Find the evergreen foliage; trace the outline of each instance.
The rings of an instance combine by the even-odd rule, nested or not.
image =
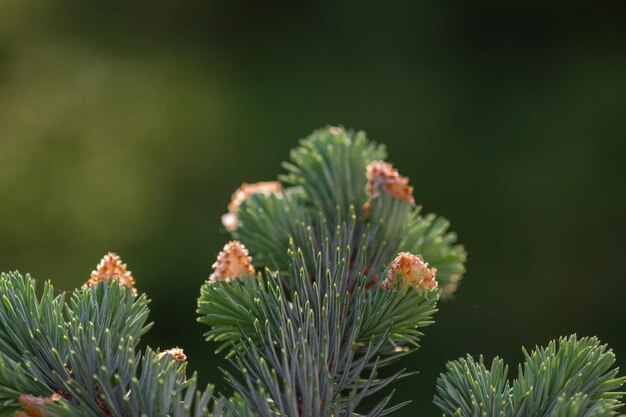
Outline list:
[[[422,328],[431,324],[439,296],[450,297],[464,270],[465,251],[454,243],[457,237],[448,231],[448,222],[433,215],[423,216],[413,202],[412,187],[391,166],[380,161],[386,157],[385,149],[368,141],[364,134],[331,127],[316,131],[291,152],[291,161],[285,164],[288,173],[280,177],[283,186],[268,191],[270,183],[246,184],[234,194],[227,228],[249,251],[250,261],[260,272],[255,276],[241,276],[235,280],[210,280],[203,286],[199,302],[200,321],[211,326],[206,338],[219,342],[218,351],[227,351],[239,375],[228,375],[228,379],[248,406],[243,412],[231,406],[233,414],[264,416],[321,416],[386,415],[402,405],[391,405],[389,384],[410,374],[404,371],[387,374],[382,371],[384,367],[418,348]],[[422,268],[435,267],[440,289],[422,288],[406,276],[400,278],[412,283],[408,292],[397,286],[386,292],[380,285],[389,274],[404,275],[390,270],[392,262],[401,251],[421,254]],[[363,398],[383,391],[382,401],[368,411],[359,408]],[[413,273],[422,279],[426,268]],[[226,248],[219,256],[229,259]]]
[[[447,372],[439,376],[435,403],[447,416],[474,417],[489,415],[507,417],[605,417],[617,415],[616,409],[623,405],[620,400],[623,393],[617,390],[626,382],[626,377],[617,377],[618,369],[614,367],[615,355],[595,338],[580,338],[573,336],[550,342],[547,347],[537,347],[530,352],[523,350],[525,361],[519,367],[517,378],[511,382],[507,378],[508,368],[501,359],[495,358],[488,370],[481,356],[477,362],[471,356],[448,363]]]
[[[432,214],[423,215],[407,179],[385,161],[385,149],[368,141],[364,133],[330,127],[314,132],[293,151],[279,180],[242,185],[235,193],[222,222],[233,238],[220,253],[198,299],[198,320],[209,327],[205,338],[234,365],[224,376],[236,391],[232,399],[214,395],[211,385],[199,390],[195,375],[186,377],[186,357],[179,348],[162,351],[138,348],[141,336],[148,331],[149,299],[134,288],[135,280],[117,255],[108,253],[83,287],[68,293],[56,293],[49,282],[37,293],[35,280],[16,272],[0,275],[0,416],[35,417],[201,417],[340,417],[388,415],[406,404],[392,403],[393,383],[412,374],[412,370],[390,370],[388,366],[419,349],[423,329],[432,323],[440,299],[452,299],[464,272],[465,252],[445,219]],[[515,381],[509,382],[504,362],[495,358],[490,369],[469,357],[448,364],[448,371],[439,378],[435,403],[450,417],[582,417],[613,416],[620,405],[622,378],[618,378],[613,355],[595,339],[570,337],[528,353]],[[373,395],[378,400],[363,402]]]
[[[161,355],[149,348],[143,353],[136,351],[140,338],[151,326],[147,322],[149,301],[145,295],[135,297],[131,288],[119,285],[116,279],[76,290],[70,294],[67,302],[65,293],[56,295],[50,283],[45,283],[41,297],[37,296],[34,279],[17,273],[0,275],[0,287],[3,302],[0,306],[0,415],[11,416],[18,410],[18,416],[84,417],[123,416],[128,417],[157,416],[197,417],[206,415],[213,390],[209,387],[197,393],[195,376],[185,380],[186,363],[180,363],[169,355]]]

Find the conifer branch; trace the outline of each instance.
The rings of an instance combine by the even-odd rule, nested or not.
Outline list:
[[[536,347],[531,353],[523,349],[525,360],[519,367],[517,378],[510,383],[507,378],[508,369],[499,358],[494,359],[490,368],[486,368],[481,357],[475,362],[471,356],[448,363],[447,370],[438,379],[435,403],[447,416],[476,417],[487,415],[507,417],[605,417],[617,415],[616,409],[622,406],[621,398],[624,393],[617,390],[626,382],[626,377],[617,377],[618,369],[614,367],[615,355],[595,338],[581,338],[571,337],[549,342],[548,347]]]
[[[184,356],[180,351],[168,351],[165,355],[148,348],[143,354],[136,349],[140,338],[151,326],[147,321],[149,301],[145,295],[137,296],[127,275],[122,281],[117,273],[96,279],[94,273],[86,286],[71,293],[66,303],[66,293],[55,295],[51,283],[45,283],[41,297],[37,297],[35,280],[18,272],[0,275],[0,289],[3,301],[0,305],[0,415],[67,417],[83,416],[88,417],[116,416],[123,417],[161,416],[194,417],[207,416],[212,390],[210,386],[201,392],[196,389],[196,377],[185,378],[186,361],[179,362]]]
[[[223,417],[326,417],[381,416],[393,413],[407,403],[393,404],[393,382],[414,374],[408,370],[392,371],[387,366],[418,349],[424,327],[432,324],[438,300],[455,292],[464,270],[465,253],[445,220],[433,215],[422,216],[409,181],[387,162],[384,147],[369,142],[364,133],[331,126],[314,132],[293,151],[281,180],[244,184],[234,192],[222,223],[233,238],[219,254],[198,298],[198,321],[210,327],[204,336],[233,363],[234,371],[224,373],[237,394],[227,399],[214,394],[211,386],[199,390],[195,374],[187,374],[187,358],[180,348],[139,350],[140,338],[150,329],[148,298],[135,287],[136,280],[117,254],[107,253],[81,289],[57,295],[49,282],[37,296],[34,279],[16,273],[0,275],[0,416],[29,417]],[[609,409],[614,400],[607,397],[606,409],[598,406],[593,392],[575,398],[555,397],[563,417],[578,417],[578,410],[591,402],[598,412]],[[366,408],[364,400],[378,394],[378,402]]]
[[[203,286],[199,302],[199,321],[210,326],[207,338],[221,343],[217,351],[226,350],[240,375],[227,374],[227,378],[248,407],[230,407],[234,415],[339,416],[367,415],[376,416],[390,413],[402,405],[391,405],[389,385],[409,372],[386,374],[383,368],[418,348],[422,328],[430,324],[440,295],[446,296],[454,292],[464,270],[465,251],[455,243],[455,235],[447,232],[448,223],[432,215],[423,218],[417,209],[409,181],[383,159],[386,155],[383,147],[370,143],[363,132],[354,133],[335,126],[315,132],[291,152],[291,161],[284,164],[287,174],[280,177],[283,187],[271,182],[244,185],[234,193],[224,224],[239,245],[245,245],[259,273],[228,276],[228,282],[208,282]],[[368,411],[359,409],[363,399],[381,391],[388,392],[380,403]]]

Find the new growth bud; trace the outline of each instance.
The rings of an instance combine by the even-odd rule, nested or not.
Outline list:
[[[92,286],[96,287],[101,281],[108,281],[114,278],[118,279],[121,286],[127,286],[131,288],[133,295],[137,296],[137,291],[135,287],[135,281],[130,271],[127,270],[127,266],[118,255],[112,252],[108,252],[101,260],[94,271],[92,271],[90,278],[84,285],[86,287]]]
[[[179,362],[184,362],[187,360],[187,356],[184,354],[183,350],[177,347],[171,349],[169,349],[159,353],[157,356],[157,359],[160,360],[167,356],[170,356],[175,360]]]
[[[367,180],[368,178],[367,191],[370,199],[378,197],[378,190],[381,188],[388,194],[393,197],[415,204],[413,193],[413,187],[410,186],[408,178],[399,175],[398,171],[389,164],[382,161],[374,161],[367,166]]]
[[[388,290],[401,289],[404,293],[411,287],[420,293],[427,292],[439,286],[436,280],[436,268],[428,268],[428,263],[424,262],[421,256],[412,254],[408,252],[400,252],[391,264],[386,277],[380,286],[384,290]]]
[[[228,213],[224,214],[221,219],[223,225],[227,231],[232,232],[236,230],[239,224],[237,212],[244,201],[252,195],[259,194],[268,195],[278,193],[281,191],[281,184],[277,181],[265,181],[252,184],[244,183],[232,194],[231,201],[228,206]]]
[[[175,347],[176,348],[169,349],[159,353],[157,356],[157,360],[161,360],[167,356],[171,356],[175,361],[180,362],[186,362],[187,358],[182,349]],[[185,381],[187,380],[186,373],[185,371],[183,374],[183,380]]]
[[[40,397],[29,395],[22,395],[18,398],[23,411],[18,411],[16,414],[17,417],[45,417],[46,415],[44,411],[45,406],[59,400],[59,395],[54,394],[49,397]]]
[[[229,282],[230,280],[255,274],[255,270],[252,264],[252,259],[244,245],[238,241],[234,240],[226,244],[223,249],[218,255],[216,262],[211,267],[215,270],[209,277],[210,282],[222,281]]]

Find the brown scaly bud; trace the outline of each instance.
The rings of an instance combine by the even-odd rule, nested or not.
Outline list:
[[[237,213],[242,203],[249,197],[254,194],[259,194],[268,195],[278,193],[281,191],[281,184],[277,181],[265,181],[251,184],[244,183],[232,194],[231,201],[228,206],[228,213],[224,214],[221,219],[223,225],[227,231],[232,232],[237,229],[239,223]]]
[[[170,349],[169,349],[159,353],[157,356],[157,359],[160,360],[167,356],[170,356],[179,362],[184,362],[187,360],[187,356],[184,354],[183,350],[177,347],[174,348]]]
[[[85,287],[96,286],[102,281],[108,281],[114,278],[118,279],[121,286],[125,285],[131,288],[133,295],[137,296],[137,291],[135,287],[135,281],[130,271],[127,270],[127,266],[117,254],[110,252],[105,255],[97,266],[96,270],[92,271],[90,279],[85,283]]]
[[[370,199],[378,197],[379,188],[381,188],[388,194],[393,197],[415,204],[413,193],[413,188],[409,184],[408,178],[399,175],[398,171],[389,164],[382,161],[374,161],[367,166],[367,180],[368,178],[367,191]]]
[[[16,415],[18,417],[45,417],[45,406],[59,400],[59,395],[54,394],[49,397],[41,397],[29,395],[22,395],[18,398],[23,411],[19,411]]]
[[[175,361],[180,362],[184,362],[187,360],[187,356],[184,354],[183,350],[177,347],[171,349],[169,349],[159,353],[157,356],[157,360],[161,360],[167,356],[171,356]],[[187,380],[186,376],[186,372],[184,372],[183,375],[183,381]]]
[[[410,287],[421,293],[427,292],[439,286],[436,280],[436,268],[428,268],[428,263],[424,262],[421,256],[412,254],[408,252],[400,252],[391,264],[386,277],[380,286],[384,290],[400,289],[405,293]]]
[[[226,244],[223,249],[218,255],[216,262],[212,265],[214,272],[210,275],[209,280],[211,282],[223,281],[227,282],[238,277],[251,275],[255,274],[255,270],[252,264],[252,259],[244,245],[238,241],[234,240]]]

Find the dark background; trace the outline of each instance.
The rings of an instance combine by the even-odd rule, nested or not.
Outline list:
[[[409,367],[422,373],[398,384],[397,400],[413,399],[417,402],[396,415],[439,415],[431,403],[436,377],[447,361],[467,353],[502,356],[515,365],[521,358],[520,347],[546,343],[551,338],[572,333],[598,336],[613,347],[621,364],[626,364],[624,252],[626,248],[626,135],[626,13],[610,3],[550,2],[390,2],[319,4],[216,2],[29,2],[5,0],[0,5],[0,269],[26,271],[65,290],[80,287],[105,251],[117,251],[130,266],[141,290],[150,294],[155,325],[145,341],[153,346],[182,346],[203,380],[225,388],[217,368],[224,363],[203,340],[204,328],[195,322],[196,297],[217,253],[228,238],[219,225],[232,191],[242,182],[276,178],[290,148],[317,127],[335,123],[367,131],[371,139],[387,144],[391,161],[411,179],[418,203],[449,218],[469,252],[468,270],[455,302],[444,304]]]

